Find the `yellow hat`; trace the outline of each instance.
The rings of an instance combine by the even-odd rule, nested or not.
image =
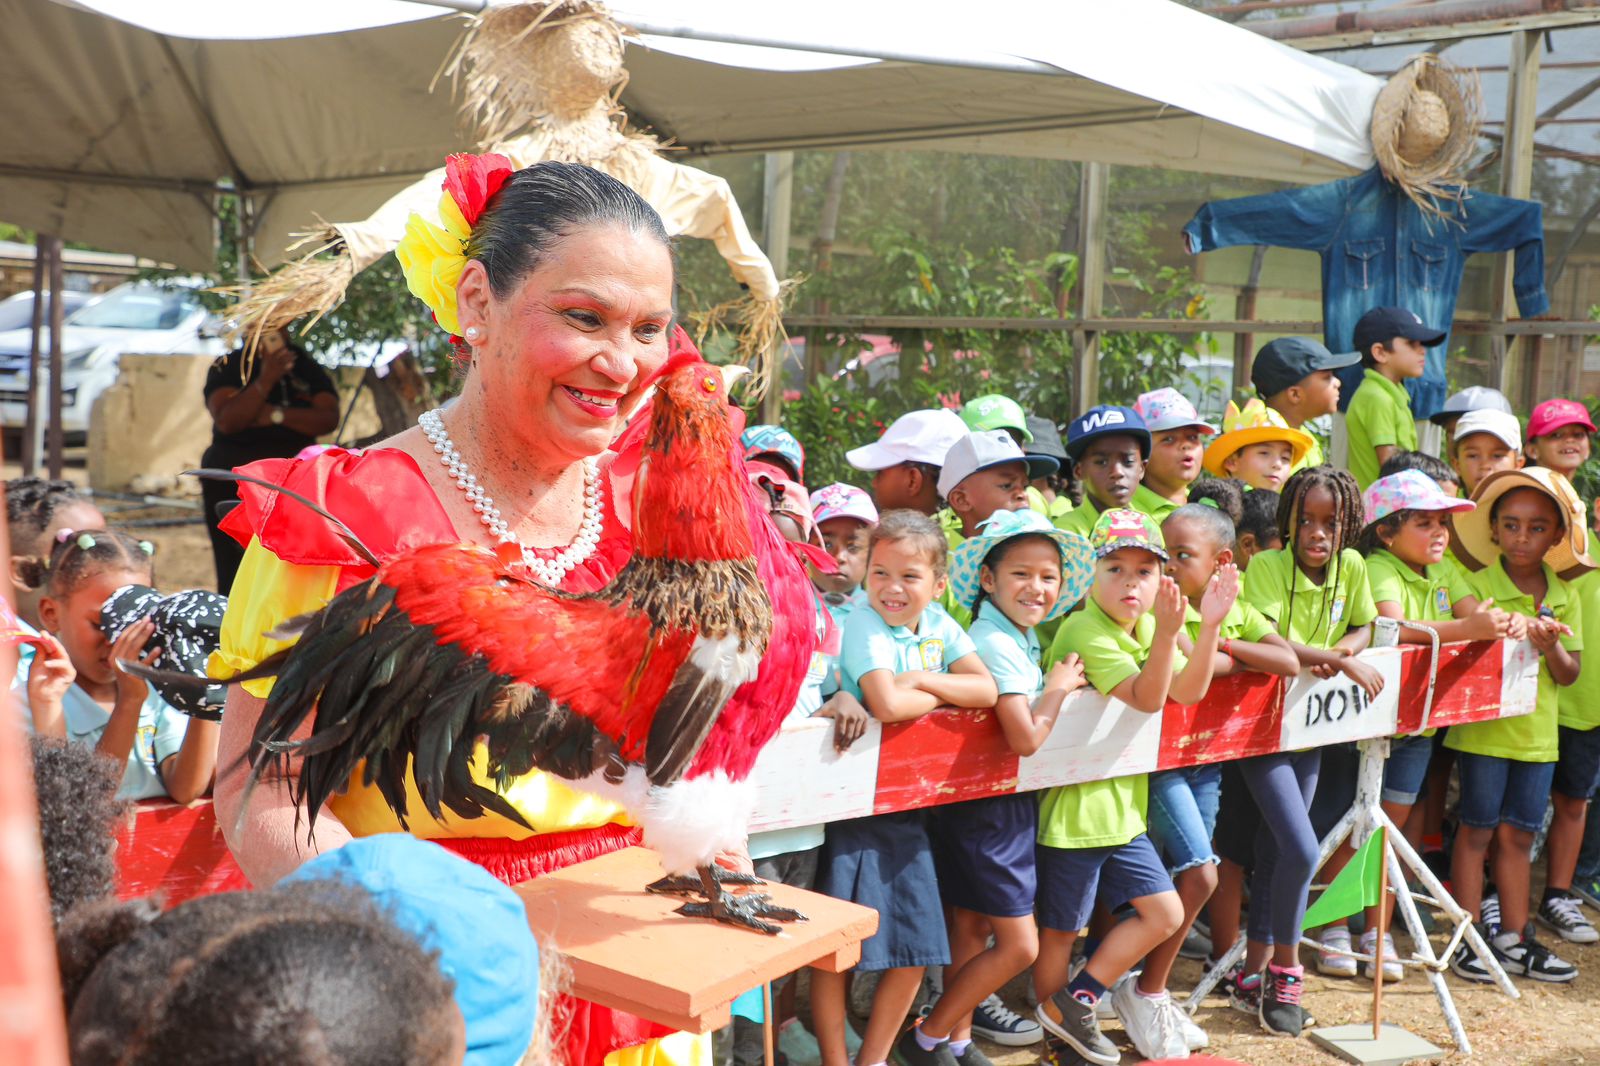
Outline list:
[[[1298,464],[1312,447],[1313,439],[1308,433],[1288,426],[1279,412],[1269,407],[1259,398],[1251,398],[1242,410],[1229,401],[1222,423],[1222,432],[1206,447],[1202,463],[1206,471],[1217,477],[1227,477],[1222,464],[1237,451],[1254,444],[1272,441],[1282,441],[1290,444],[1292,451],[1291,464]]]
[[[1452,523],[1452,548],[1459,562],[1473,571],[1489,566],[1501,553],[1492,536],[1492,512],[1494,503],[1507,492],[1521,488],[1534,488],[1555,500],[1563,523],[1563,536],[1546,554],[1544,562],[1563,579],[1568,580],[1596,567],[1596,561],[1587,553],[1587,531],[1584,504],[1568,480],[1560,473],[1541,467],[1528,467],[1523,469],[1498,471],[1481,480],[1471,497],[1478,505],[1476,510],[1454,516]]]

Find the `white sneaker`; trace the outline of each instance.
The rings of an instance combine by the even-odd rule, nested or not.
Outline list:
[[[1404,967],[1399,961],[1399,956],[1392,933],[1386,932],[1384,936],[1383,951],[1383,979],[1387,984],[1401,981],[1404,976]],[[1376,930],[1372,928],[1361,935],[1360,951],[1365,954],[1375,954],[1377,945]],[[1362,963],[1363,976],[1371,980],[1373,972],[1373,964],[1369,962]]]
[[[1174,998],[1169,996],[1168,1005],[1176,1025],[1189,1051],[1201,1050],[1209,1046],[1209,1036],[1195,1021],[1185,1007]]]
[[[1189,1049],[1173,1015],[1170,993],[1163,991],[1159,997],[1148,997],[1139,993],[1133,981],[1118,982],[1110,998],[1116,1014],[1139,1053],[1147,1059],[1181,1059],[1189,1057]]]
[[[1331,977],[1352,978],[1357,975],[1358,969],[1356,960],[1347,954],[1338,954],[1333,950],[1348,952],[1352,950],[1352,940],[1348,927],[1341,922],[1337,922],[1324,929],[1319,940],[1324,947],[1319,952],[1316,965],[1317,970],[1320,974]]]
[[[1113,1004],[1113,996],[1120,989],[1131,988],[1137,976],[1133,971],[1125,974],[1110,987],[1105,995],[1100,997],[1096,1005],[1096,1016],[1100,1021],[1115,1020],[1118,1016]]]

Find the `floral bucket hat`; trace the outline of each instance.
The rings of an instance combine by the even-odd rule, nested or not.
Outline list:
[[[951,552],[949,578],[956,601],[970,607],[978,597],[982,564],[992,549],[1005,540],[1024,535],[1039,535],[1050,538],[1060,550],[1062,561],[1062,580],[1057,600],[1045,617],[1046,622],[1062,616],[1086,595],[1093,580],[1094,556],[1089,541],[1077,534],[1057,529],[1042,514],[1026,509],[1016,511],[998,511],[980,525],[979,532],[964,541]]]

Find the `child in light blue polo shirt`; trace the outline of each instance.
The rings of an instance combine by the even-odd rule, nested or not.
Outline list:
[[[841,677],[843,691],[857,698],[879,722],[909,721],[944,706],[988,708],[997,702],[996,685],[967,634],[935,601],[945,586],[946,540],[937,523],[917,511],[897,510],[884,513],[869,539],[865,585],[868,602],[848,615],[842,636]],[[879,910],[879,931],[863,943],[859,971],[883,971],[857,1062],[885,1063],[915,998],[926,966],[948,964],[949,951],[933,862],[922,811],[906,811],[830,824],[817,890]],[[843,975],[813,971],[811,1004],[824,1063],[847,1063],[844,1032],[845,988]]]

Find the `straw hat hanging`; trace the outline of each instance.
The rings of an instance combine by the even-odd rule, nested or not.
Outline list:
[[[1481,93],[1476,73],[1459,69],[1426,52],[1412,58],[1388,80],[1376,99],[1371,122],[1371,136],[1376,158],[1384,176],[1397,184],[1425,213],[1445,217],[1436,200],[1459,201],[1467,165],[1475,149],[1483,117]]]

